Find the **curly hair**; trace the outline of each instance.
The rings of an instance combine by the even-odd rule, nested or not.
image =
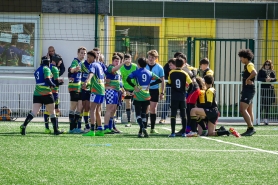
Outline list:
[[[238,56],[240,57],[247,58],[249,61],[253,59],[254,55],[252,51],[249,49],[242,49],[238,52]]]
[[[196,82],[198,83],[200,90],[206,90],[206,87],[204,82],[202,78],[200,77],[196,77]]]

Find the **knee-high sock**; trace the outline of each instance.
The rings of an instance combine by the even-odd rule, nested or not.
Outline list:
[[[131,118],[131,110],[130,109],[126,109],[127,117],[128,122],[130,122]]]
[[[49,114],[46,110],[44,113],[44,117],[45,127],[47,129],[49,129]]]
[[[174,134],[175,133],[176,119],[175,117],[171,117],[171,133]]]
[[[151,129],[154,129],[155,127],[156,118],[156,114],[150,114],[151,124]]]
[[[25,128],[28,124],[35,116],[31,111],[27,116],[23,124],[25,126]]]
[[[191,116],[191,128],[192,132],[197,132],[197,125],[196,120],[197,122],[197,117],[195,116]]]
[[[74,122],[75,118],[74,111],[71,111],[70,109],[69,114],[70,128],[70,130],[73,130],[75,127],[74,128],[75,124]]]

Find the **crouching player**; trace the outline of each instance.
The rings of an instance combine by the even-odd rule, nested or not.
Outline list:
[[[52,82],[51,77],[51,72],[49,68],[50,64],[50,60],[45,57],[43,57],[41,62],[41,66],[36,70],[34,74],[36,82],[33,99],[33,108],[32,112],[29,113],[24,122],[20,127],[20,131],[21,135],[26,135],[26,128],[28,124],[38,113],[43,103],[46,107],[46,109],[50,114],[50,119],[53,125],[54,133],[54,135],[58,135],[62,133],[58,130],[56,117],[55,114],[55,108],[53,95],[51,89],[56,87],[56,85]]]
[[[228,135],[232,134],[237,137],[240,137],[240,135],[234,128],[230,128],[228,132],[226,129],[223,129],[215,131],[215,125],[218,118],[219,114],[217,106],[217,103],[215,99],[215,89],[211,86],[214,82],[213,76],[209,75],[205,75],[204,78],[205,84],[207,89],[205,90],[201,90],[201,94],[199,95],[198,100],[197,106],[200,106],[197,108],[193,108],[190,113],[191,119],[192,131],[188,134],[185,136],[189,137],[197,137],[197,120],[200,121],[205,118],[208,122],[208,136],[220,136],[225,135],[230,136]],[[205,127],[201,125],[202,129],[203,128]],[[200,122],[203,123],[204,125],[204,122]]]
[[[147,65],[147,59],[145,58],[139,58],[138,61],[138,69],[130,74],[127,79],[128,84],[134,88],[134,98],[133,105],[135,106],[135,110],[137,121],[140,127],[138,135],[139,138],[145,137],[149,137],[147,130],[146,113],[147,108],[150,104],[150,101],[151,97],[149,92],[149,88],[150,86],[158,84],[162,82],[162,80],[157,76],[156,75],[145,68]],[[132,79],[135,79],[135,85],[132,81]],[[150,83],[152,80],[156,80],[154,82]]]

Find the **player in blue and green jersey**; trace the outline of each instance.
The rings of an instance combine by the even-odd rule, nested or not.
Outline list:
[[[131,62],[131,55],[129,54],[125,54],[124,57],[124,61],[126,61],[125,65],[124,65],[120,68],[121,76],[122,74],[123,84],[124,88],[127,93],[124,99],[126,107],[126,111],[128,124],[127,123],[126,127],[130,127],[131,126],[130,121],[131,123],[131,105],[133,100],[132,98],[133,96],[129,94],[134,91],[134,88],[127,83],[126,80],[129,75],[133,72],[137,70],[137,65]],[[134,83],[134,80],[131,81]]]
[[[80,93],[81,91],[81,65],[85,58],[86,52],[86,48],[84,47],[79,47],[77,51],[78,57],[73,60],[69,69],[70,75],[68,89],[69,87],[70,99],[70,108],[69,115],[70,125],[70,129],[69,133],[79,133],[83,132],[81,130],[77,128],[77,121],[79,120],[81,111],[82,111],[82,102]]]
[[[110,133],[112,132],[113,122],[113,117],[117,109],[117,107],[119,99],[119,91],[121,90],[120,85],[121,78],[121,74],[119,70],[125,63],[121,63],[120,57],[116,55],[115,54],[112,58],[112,64],[109,65],[106,72],[106,82],[105,86],[106,92],[105,91],[106,107],[106,111],[104,119],[104,124],[105,122],[104,129],[104,133]]]
[[[146,112],[147,108],[150,104],[150,100],[151,98],[150,94],[149,89],[150,86],[158,84],[162,82],[162,80],[156,75],[145,68],[147,64],[147,59],[145,58],[139,58],[138,61],[138,69],[130,74],[127,79],[127,81],[133,88],[134,86],[134,99],[133,103],[135,106],[135,110],[137,121],[140,127],[139,134],[138,132],[138,137],[148,137],[148,134],[146,129],[147,127],[146,116]],[[130,80],[135,79],[135,84]],[[152,83],[150,82],[153,81]]]
[[[50,69],[53,77],[52,76],[52,81],[56,83],[54,84],[60,84],[55,86],[57,87],[51,88],[54,99],[55,105],[55,110],[57,122],[58,125],[58,117],[60,112],[59,107],[59,98],[58,94],[59,90],[59,85],[61,85],[63,84],[63,80],[60,80],[59,77],[59,71],[57,67],[55,66],[56,64],[53,60],[50,65]],[[50,134],[51,132],[51,130],[49,128],[49,114],[47,110],[44,113],[45,129],[45,133]]]
[[[90,82],[88,82],[87,86],[83,89],[81,89],[81,96],[83,108],[83,115],[85,123],[85,127],[84,130],[85,132],[89,132],[90,130],[89,118],[90,104],[90,93],[91,95],[90,88]],[[81,64],[81,69],[82,73],[81,82],[82,86],[87,79],[89,75],[90,71],[89,70],[90,65],[95,59],[94,57],[90,57]],[[79,127],[77,128],[81,128],[81,124],[77,126]]]
[[[51,88],[55,88],[56,86],[51,79],[51,72],[49,68],[50,64],[50,60],[45,57],[43,57],[41,63],[42,65],[36,70],[34,74],[36,82],[33,99],[33,108],[32,112],[29,113],[24,122],[20,127],[20,133],[23,135],[27,134],[26,133],[26,128],[29,122],[36,116],[40,109],[43,103],[46,107],[46,108],[50,114],[51,121],[53,125],[54,132],[55,136],[61,134],[57,127],[57,122],[55,114],[55,110],[54,99],[52,93]]]
[[[101,108],[100,110],[101,105],[103,102],[105,94],[105,83],[104,85],[105,75],[103,69],[99,63],[94,61],[90,66],[89,69],[90,73],[88,77],[85,81],[81,88],[85,89],[86,88],[88,83],[90,82],[91,83],[90,88],[91,93],[90,98],[90,105],[91,131],[83,135],[84,136],[103,136],[104,134],[103,129],[101,123],[97,122],[98,126],[96,133],[95,130],[95,122],[97,119],[101,120],[100,114]],[[87,60],[93,60],[96,56],[96,55],[95,51],[89,51],[87,54]],[[100,116],[97,118],[95,117]],[[98,112],[98,114],[95,113]]]

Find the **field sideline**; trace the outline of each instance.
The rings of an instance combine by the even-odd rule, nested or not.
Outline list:
[[[0,159],[0,184],[107,184],[204,184],[276,184],[278,180],[278,126],[256,126],[257,133],[253,136],[237,138],[232,136],[226,137],[168,138],[170,125],[156,125],[159,135],[153,135],[149,138],[137,138],[138,126],[134,124],[131,128],[126,128],[122,123],[117,126],[124,133],[115,135],[106,135],[102,137],[84,137],[80,135],[65,134],[58,136],[44,134],[44,124],[40,122],[32,122],[27,126],[27,136],[20,136],[19,127],[22,122],[0,122],[0,138],[1,142]],[[241,133],[245,131],[246,126],[233,125]],[[68,125],[64,123],[59,126],[68,130]],[[225,123],[226,128],[230,127]],[[179,124],[177,130],[181,128]]]

